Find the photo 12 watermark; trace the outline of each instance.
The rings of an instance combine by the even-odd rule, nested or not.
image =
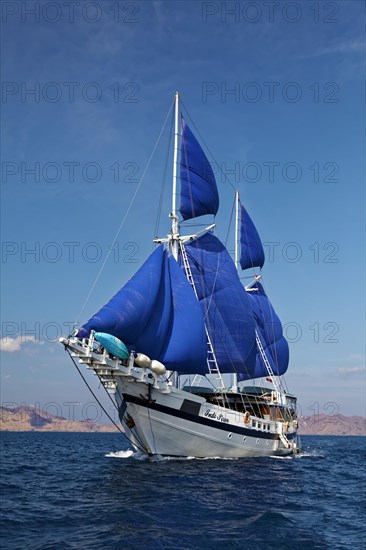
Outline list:
[[[35,241],[31,242],[23,241],[3,241],[1,247],[1,264],[19,263],[24,264],[36,264],[45,263],[50,264],[67,263],[71,264],[83,262],[89,264],[96,264],[105,261],[107,256],[113,263],[120,264],[138,264],[140,261],[139,253],[140,249],[138,243],[131,241],[123,243],[116,241],[110,247],[95,241],[82,242],[78,241],[65,241],[61,242],[51,241],[45,242]]]
[[[315,23],[334,24],[340,22],[340,8],[339,3],[330,1],[315,2],[279,1],[261,0],[263,1],[204,1],[201,5],[201,17],[203,23],[208,24],[215,22],[219,22],[225,24],[250,24],[267,23],[271,24],[280,23],[294,24],[304,21]]]
[[[24,345],[41,344],[56,344],[62,336],[73,334],[78,328],[74,321],[36,321],[32,322],[6,320],[1,323],[1,329],[0,350],[10,352],[19,351]],[[270,337],[274,331],[283,335],[290,345],[303,341],[313,344],[339,344],[341,337],[341,326],[339,321],[323,319],[305,323],[293,320],[289,321],[285,319],[282,324],[278,321],[271,323],[261,322],[262,332]],[[253,340],[253,325],[244,321],[237,322],[229,333],[225,327],[217,325],[216,332],[222,343],[234,341],[239,342]],[[210,321],[215,322],[214,316]]]
[[[91,184],[106,183],[129,184],[135,184],[139,182],[140,175],[139,174],[140,168],[137,162],[131,161],[122,162],[115,160],[104,165],[94,161],[86,161],[82,162],[74,160],[55,161],[55,160],[43,162],[39,161],[22,161],[18,162],[11,160],[1,162],[1,180],[3,184],[55,184],[59,183],[66,184],[77,184],[82,183]]]
[[[264,81],[260,82],[252,81],[247,82],[229,81],[205,81],[201,83],[201,98],[203,103],[213,102],[230,103],[244,103],[248,104],[265,103],[272,104],[283,103],[296,104],[302,102],[311,102],[317,104],[336,104],[340,102],[340,87],[337,82],[329,81],[322,82],[316,81],[307,83],[294,81],[288,81],[284,82],[276,81]]]
[[[89,421],[98,423],[105,418],[103,408],[96,401],[90,401],[83,403],[72,401],[61,401],[37,402],[30,406],[24,402],[4,401],[1,403],[0,414],[3,418],[10,412],[16,412],[20,417],[20,421],[26,421],[29,417],[29,413],[37,415],[40,419],[46,417],[50,416],[56,419],[62,419],[72,422]],[[297,403],[297,413],[299,417],[306,417],[316,423],[332,423],[337,420],[334,418],[340,411],[340,405],[334,401],[329,401],[322,403],[316,401],[305,407]],[[110,402],[105,408],[108,413],[114,422],[118,423],[119,420],[117,408]],[[242,413],[238,413],[238,419],[242,422]],[[206,412],[210,410],[211,405],[207,405]]]
[[[228,181],[234,184],[238,184],[242,182],[249,183],[288,183],[292,184],[296,183],[317,183],[332,184],[340,182],[340,167],[338,163],[334,161],[325,161],[314,160],[307,164],[294,160],[282,161],[268,160],[259,162],[255,161],[242,162],[236,159],[229,164],[225,162],[215,163],[210,163],[210,167],[215,175],[217,181],[224,183]]]
[[[119,24],[137,24],[140,20],[140,11],[143,4],[135,1],[103,0],[90,1],[86,0],[57,0],[53,1],[15,0],[4,0],[0,3],[1,13],[1,20],[3,24],[14,22],[25,24],[38,24],[43,23],[56,25],[68,23],[73,24],[83,22],[87,24],[97,24],[105,21],[109,21]]]
[[[82,102],[93,104],[105,101],[111,101],[115,103],[134,104],[139,102],[140,87],[138,83],[134,82],[119,82],[117,81],[109,83],[92,81],[87,82],[71,81],[50,81],[46,82],[36,81],[2,81],[1,86],[1,102],[13,104],[17,102],[24,104],[38,104],[42,103],[51,104],[58,104],[62,103],[71,104]]]

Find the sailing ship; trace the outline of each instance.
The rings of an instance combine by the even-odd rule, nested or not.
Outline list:
[[[94,371],[107,391],[113,396],[124,431],[133,447],[149,455],[184,457],[245,457],[292,454],[299,451],[300,441],[297,435],[296,397],[287,391],[283,377],[289,362],[289,347],[283,335],[282,326],[263,288],[260,272],[266,260],[259,235],[236,191],[235,256],[234,260],[215,233],[215,223],[194,234],[180,234],[185,222],[209,214],[215,216],[219,208],[219,196],[213,170],[202,147],[180,112],[180,99],[177,91],[174,102],[174,139],[171,229],[167,237],[154,239],[156,248],[130,280],[87,322],[68,337],[59,339],[72,357]],[[240,270],[252,270],[251,282],[244,287],[238,272]],[[178,183],[180,179],[180,202],[178,206]]]

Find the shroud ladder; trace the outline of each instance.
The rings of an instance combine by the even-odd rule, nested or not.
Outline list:
[[[209,374],[214,375],[220,380],[221,386],[224,389],[225,385],[218,365],[215,353],[213,348],[212,343],[207,327],[205,322],[205,330],[207,341],[207,362]],[[187,278],[193,289],[198,301],[198,296],[195,285],[190,266],[184,244],[181,240],[180,242],[180,248],[182,253],[183,263],[185,270]]]

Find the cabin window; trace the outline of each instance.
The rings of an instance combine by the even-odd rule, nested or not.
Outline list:
[[[200,411],[201,404],[187,399],[184,399],[184,400],[181,406],[180,410],[187,413],[196,414],[198,415]]]

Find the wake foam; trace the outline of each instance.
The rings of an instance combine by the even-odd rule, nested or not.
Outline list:
[[[105,455],[105,457],[112,458],[117,458],[124,459],[133,457],[138,454],[137,452],[130,449],[131,450],[120,451],[114,452],[110,452]]]
[[[112,452],[112,451],[104,455],[105,457],[110,458],[127,459],[131,458],[137,460],[149,460],[153,462],[185,461],[189,461],[196,460],[194,461],[211,460],[240,460],[236,457],[218,457],[220,456],[212,457],[200,457],[190,456],[186,457],[166,456],[157,455],[149,456],[139,451],[130,449],[128,450],[124,450]]]

